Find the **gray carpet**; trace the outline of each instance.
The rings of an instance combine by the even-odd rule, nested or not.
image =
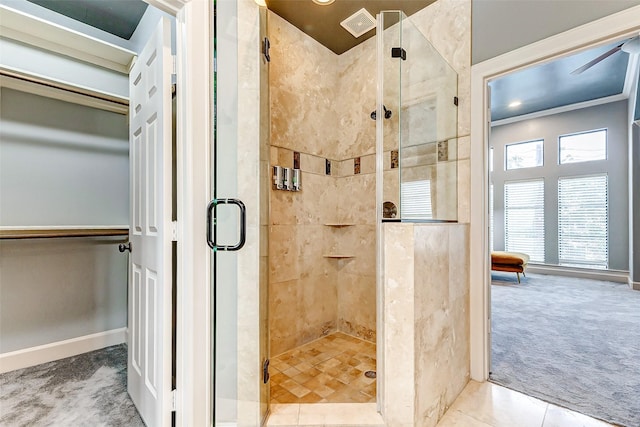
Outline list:
[[[633,291],[626,284],[553,276],[528,274],[521,284],[517,284],[515,274],[494,273],[492,277],[492,363],[490,379],[496,383],[555,404],[622,426],[640,427],[640,291]]]
[[[126,391],[126,379],[127,351],[125,345],[118,345],[88,353],[0,375],[0,426],[6,427],[29,426],[120,426],[135,427],[144,425]]]

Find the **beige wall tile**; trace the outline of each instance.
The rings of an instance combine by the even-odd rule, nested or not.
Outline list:
[[[312,174],[303,172],[302,175],[302,190],[299,194],[301,195],[300,202],[296,207],[296,216],[298,224],[322,224],[335,218],[337,210],[336,184],[334,178],[330,176]]]
[[[325,175],[325,158],[305,153],[301,153],[301,169],[305,172],[313,173],[319,175]]]
[[[375,174],[376,172],[376,158],[375,154],[369,154],[371,155],[362,156],[361,159],[361,174]]]
[[[468,159],[458,161],[458,222],[468,224],[470,221],[470,191],[471,184],[470,179],[470,160]]]
[[[300,299],[297,279],[283,282],[271,282],[269,288],[269,307],[270,341],[270,353],[272,357],[291,349],[297,346],[301,328],[302,328],[302,319],[299,315],[300,305]]]
[[[271,44],[270,94],[271,98],[271,129],[272,145],[290,148],[308,153],[331,158],[338,158],[338,139],[337,126],[327,126],[327,123],[332,123],[335,117],[334,106],[337,93],[337,56],[314,40],[275,14],[269,12],[269,29]]]
[[[415,226],[416,288],[415,296],[416,328],[415,334],[416,348],[421,349],[416,354],[416,403],[415,414],[417,425],[434,426],[457,397],[469,380],[469,332],[468,309],[468,274],[466,253],[467,225],[439,225],[433,224]]]
[[[372,38],[346,52],[338,57],[338,91],[341,101],[337,106],[338,115],[337,120],[340,131],[340,149],[338,158],[345,159],[375,153],[375,142],[376,122],[370,118],[370,113],[376,109],[376,47],[375,38]]]
[[[376,213],[375,210],[375,174],[358,175],[342,178],[339,184],[344,190],[340,192],[341,200],[341,216],[345,221],[360,224],[375,224]]]
[[[385,327],[385,336],[383,380],[385,385],[383,398],[385,421],[388,425],[414,425],[415,373],[414,366],[415,343],[414,338],[414,228],[413,224],[399,223],[385,223],[383,227],[384,257],[383,266],[385,274],[383,284],[385,305],[384,309]]]
[[[346,274],[366,276],[375,276],[376,268],[376,227],[373,223],[369,225],[362,225],[360,224],[335,230],[340,247],[340,252],[347,254],[352,254],[356,257],[344,266],[342,271]],[[372,289],[373,294],[375,295],[375,289]]]
[[[304,192],[293,192],[282,190],[278,190],[270,189],[270,222],[274,225],[290,225],[297,224],[298,221],[297,216],[298,208],[302,203],[302,197],[304,197]]]
[[[297,235],[295,227],[284,225],[273,225],[270,227],[269,242],[270,266],[270,281],[275,283],[280,282],[294,280],[299,278]]]
[[[470,158],[470,136],[465,136],[458,138],[458,159],[466,159]]]
[[[376,318],[376,280],[375,276],[367,276],[345,273],[340,275],[337,288],[338,292],[338,297],[337,301],[338,307],[338,326],[339,330],[348,334],[370,341],[375,342]]]
[[[469,265],[470,261],[469,246],[469,224],[455,226],[451,226],[449,237],[449,258],[448,262],[450,267],[449,278],[450,295],[452,299],[457,299],[469,294]]]
[[[313,225],[299,225],[293,228],[297,234],[297,248],[298,253],[297,258],[297,262],[299,266],[299,277],[303,279],[314,276],[319,276],[336,272],[335,268],[328,259],[322,256],[329,252],[326,248],[324,244],[326,240],[325,235],[327,231],[324,225]]]
[[[325,274],[323,275],[311,276],[300,280],[300,289],[302,292],[302,297],[299,309],[303,319],[299,337],[299,345],[336,331],[337,307],[337,299],[336,274]]]

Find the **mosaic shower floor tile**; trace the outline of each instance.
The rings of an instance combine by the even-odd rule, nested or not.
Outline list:
[[[279,355],[271,360],[271,403],[370,403],[376,401],[376,379],[365,377],[365,371],[376,371],[376,344],[337,332]]]

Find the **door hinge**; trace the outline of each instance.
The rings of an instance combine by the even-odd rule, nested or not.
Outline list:
[[[177,221],[172,221],[171,224],[171,241],[178,241],[178,228]]]
[[[391,53],[391,57],[394,58],[401,58],[402,60],[406,60],[407,58],[407,53],[405,49],[400,47],[393,47]]]
[[[175,55],[172,55],[172,75],[177,75],[177,60]]]
[[[453,100],[453,104],[456,106],[460,105],[459,104],[459,98],[456,96],[454,96]]]
[[[263,364],[263,373],[262,371],[263,377],[263,383],[266,384],[267,384],[270,378],[269,369],[270,360],[268,359],[266,359]]]
[[[270,43],[269,38],[265,37],[262,42],[262,55],[263,55],[266,62],[270,62],[271,58],[270,57]]]
[[[171,410],[172,412],[176,412],[177,408],[177,391],[178,390],[174,389],[171,392]]]

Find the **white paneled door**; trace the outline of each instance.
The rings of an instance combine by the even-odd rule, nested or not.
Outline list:
[[[142,418],[147,426],[170,426],[171,366],[171,285],[171,124],[171,28],[168,20],[163,18],[137,60],[130,73],[130,158],[131,220],[130,239],[131,244],[128,309],[129,321],[128,391]]]

